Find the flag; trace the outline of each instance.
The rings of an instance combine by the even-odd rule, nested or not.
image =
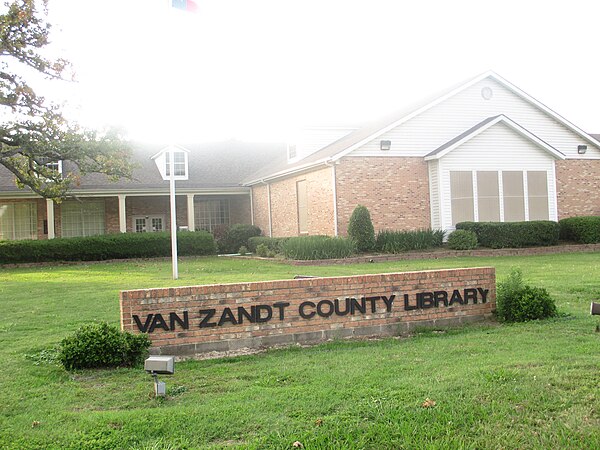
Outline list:
[[[197,10],[197,5],[194,1],[190,0],[171,0],[172,7],[190,12],[196,12]]]

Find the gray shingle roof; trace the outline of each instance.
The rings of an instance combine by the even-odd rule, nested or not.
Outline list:
[[[243,179],[275,160],[285,158],[286,148],[285,144],[265,144],[247,143],[233,140],[228,142],[215,143],[180,145],[190,151],[189,158],[189,181],[177,181],[178,188],[201,189],[223,189],[239,187]],[[106,176],[99,174],[89,174],[81,178],[81,183],[77,190],[101,191],[105,190],[126,192],[131,190],[168,188],[168,184],[161,177],[151,157],[167,145],[157,144],[133,144],[133,154],[132,161],[139,166],[133,172],[133,180],[122,179],[116,182],[111,182]],[[14,176],[4,167],[0,165],[0,192],[16,192],[20,191],[14,183]],[[63,166],[64,171],[75,168],[66,161]]]

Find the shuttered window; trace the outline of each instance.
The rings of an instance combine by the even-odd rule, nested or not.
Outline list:
[[[525,216],[523,171],[503,171],[502,174],[503,184],[504,218],[505,222],[525,221]]]
[[[452,226],[456,225],[456,223],[467,221],[474,221],[473,186],[472,171],[454,171],[450,173],[451,195]]]
[[[307,197],[306,180],[302,180],[297,182],[296,186],[297,188],[297,202],[298,224],[298,230],[300,234],[304,234],[308,233],[308,218],[307,201]]]
[[[477,171],[477,187],[478,209],[478,220],[481,222],[496,222],[500,221],[500,202],[498,178],[498,171]]]
[[[544,171],[527,171],[528,200],[529,220],[548,220],[549,218],[548,196],[547,177],[547,173]]]
[[[0,204],[0,240],[10,240],[37,239],[37,211],[36,204],[32,202],[24,202],[22,203],[14,203]]]

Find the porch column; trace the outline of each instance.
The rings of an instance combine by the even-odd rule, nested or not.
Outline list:
[[[125,204],[126,195],[122,194],[118,194],[119,212],[119,228],[121,233],[126,233],[127,230],[126,225],[126,202]]]
[[[189,231],[195,231],[195,219],[194,198],[194,194],[187,194],[187,209],[188,227]]]
[[[48,239],[55,239],[55,224],[54,207],[54,203],[52,199],[46,199],[47,218],[47,223]]]

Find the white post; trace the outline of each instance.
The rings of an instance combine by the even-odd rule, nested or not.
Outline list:
[[[169,171],[170,185],[170,202],[171,224],[171,235],[172,257],[172,264],[173,278],[174,280],[178,279],[177,250],[177,235],[176,212],[175,189],[174,168],[175,170],[174,161],[174,155],[173,146],[170,146],[169,151],[169,165],[170,173]]]
[[[123,194],[119,194],[118,196],[119,218],[119,228],[121,233],[126,233],[126,205],[125,200],[126,196]]]
[[[54,207],[54,203],[52,199],[46,199],[47,219],[48,239],[55,239],[55,228]]]

